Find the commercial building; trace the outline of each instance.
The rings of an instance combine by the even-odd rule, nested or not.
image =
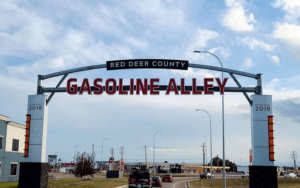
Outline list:
[[[2,115],[0,115],[0,182],[17,181],[19,180],[19,174],[20,162],[24,162],[24,158],[23,156],[24,152],[25,132],[25,125],[24,125],[10,121],[10,118]]]

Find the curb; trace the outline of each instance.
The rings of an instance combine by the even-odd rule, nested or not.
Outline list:
[[[187,182],[188,188],[192,188],[189,183],[190,182]]]

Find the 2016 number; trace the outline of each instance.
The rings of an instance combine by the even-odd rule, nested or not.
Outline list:
[[[29,110],[42,110],[42,106],[29,106]]]

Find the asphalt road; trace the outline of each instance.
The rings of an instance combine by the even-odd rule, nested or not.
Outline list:
[[[162,188],[188,188],[187,183],[187,182],[192,180],[199,179],[199,177],[173,177],[173,182],[163,182],[162,184]],[[128,188],[128,185],[124,185],[126,186],[117,187],[120,188]]]

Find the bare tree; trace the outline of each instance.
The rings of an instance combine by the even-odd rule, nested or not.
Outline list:
[[[89,176],[93,177],[94,171],[95,162],[94,159],[93,155],[88,154],[88,153],[85,152],[81,154],[79,153],[77,153],[76,161],[77,165],[75,169],[74,175],[78,178],[78,177],[81,178],[85,176]]]

